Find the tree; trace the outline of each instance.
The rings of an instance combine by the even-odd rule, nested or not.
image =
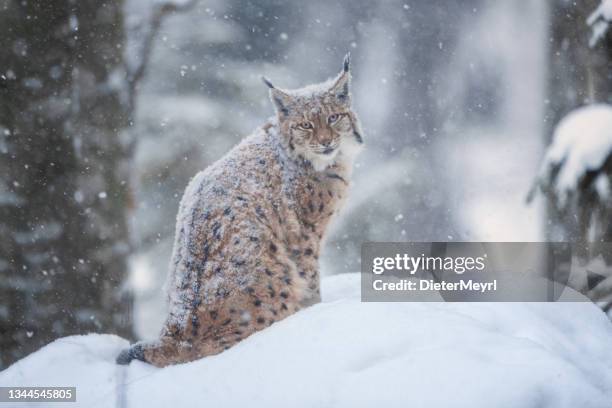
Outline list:
[[[570,3],[556,2],[551,6],[550,69],[547,123],[549,128],[546,136],[550,144],[541,166],[541,170],[529,195],[530,201],[538,190],[546,196],[548,219],[546,231],[548,240],[576,242],[583,269],[581,279],[575,279],[572,285],[586,294],[609,314],[612,310],[612,251],[608,243],[612,241],[612,210],[609,192],[612,187],[612,145],[609,133],[612,126],[612,107],[598,104],[609,103],[612,99],[612,87],[609,78],[612,73],[612,40],[602,29],[602,8],[596,0]],[[604,267],[594,266],[599,256],[604,262]]]
[[[592,32],[586,22],[597,8],[599,2],[594,0],[572,3],[556,2],[551,6],[550,41],[550,64],[548,110],[546,120],[548,127],[546,134],[547,142],[551,141],[554,129],[569,112],[583,105],[598,103],[606,103],[612,101],[612,85],[609,80],[612,69],[612,40],[608,37],[596,45],[588,40]],[[585,215],[581,217],[574,216],[581,212],[579,207],[569,211],[559,211],[559,207],[555,204],[556,198],[549,195],[549,203],[548,212],[550,219],[547,230],[547,237],[552,240],[587,241],[587,232],[590,222]],[[584,193],[593,186],[584,179],[579,187]],[[539,180],[543,184],[554,182],[554,180]],[[581,202],[580,206],[590,206],[589,202]],[[595,179],[591,174],[589,178],[591,182]],[[544,184],[544,190],[551,192]]]
[[[131,246],[127,223],[130,209],[130,159],[134,143],[128,132],[134,110],[134,96],[139,81],[144,76],[151,46],[164,16],[194,3],[174,4],[158,4],[131,64],[124,52],[126,40],[122,1],[104,2],[75,2],[67,0],[34,0],[26,2],[9,0],[0,4],[0,36],[4,44],[0,49],[0,59],[3,63],[0,79],[0,279],[0,368],[33,351],[57,337],[94,331],[112,332],[128,338],[132,338],[131,295],[123,287],[127,274],[127,257]]]

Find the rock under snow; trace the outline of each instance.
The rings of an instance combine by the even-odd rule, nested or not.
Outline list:
[[[128,342],[115,336],[94,334],[60,339],[16,363],[0,374],[0,386],[77,386],[77,402],[52,405],[72,407],[369,407],[377,406],[394,407],[609,407],[612,398],[612,326],[604,314],[591,303],[360,303],[359,274],[333,276],[323,280],[324,302],[298,313],[250,337],[224,353],[187,364],[158,369],[137,361],[126,367],[114,365],[114,357]]]

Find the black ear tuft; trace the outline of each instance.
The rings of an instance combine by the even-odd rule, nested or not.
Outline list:
[[[262,76],[261,79],[264,83],[266,85],[271,89],[273,89],[275,88],[271,81],[264,76]]]
[[[345,72],[349,72],[350,68],[350,52],[348,52],[344,58],[343,65],[343,71]]]

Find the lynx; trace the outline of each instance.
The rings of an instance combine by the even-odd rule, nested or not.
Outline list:
[[[118,364],[127,364],[134,358],[160,367],[191,361],[226,350],[250,335],[320,300],[319,253],[326,228],[346,197],[354,158],[363,142],[358,118],[351,108],[349,55],[346,55],[340,75],[323,83],[294,90],[279,89],[263,77],[277,114],[222,158],[192,179],[181,201],[177,222],[174,248],[167,285],[169,314],[159,340],[149,343],[137,343],[117,357]]]

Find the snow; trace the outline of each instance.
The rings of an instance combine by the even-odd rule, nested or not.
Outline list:
[[[604,19],[608,21],[612,21],[612,0],[602,0],[602,2],[598,9],[598,12],[602,15]]]
[[[578,184],[587,172],[600,169],[612,152],[612,106],[604,104],[595,104],[576,109],[562,119],[555,130],[552,143],[546,153],[538,178],[541,184],[550,184],[559,202],[559,207],[563,208],[567,203],[569,197],[577,188]],[[602,180],[598,180],[598,192],[602,193],[608,190],[602,188]],[[559,168],[558,173],[555,178],[554,173]]]
[[[587,19],[587,24],[592,27],[593,32],[588,45],[593,48],[600,40],[602,40],[608,31],[609,25],[612,20],[612,0],[603,0],[599,6]]]
[[[219,407],[349,407],[382,406],[447,407],[451,401],[453,407],[609,407],[612,400],[612,326],[603,313],[590,303],[382,303],[361,303],[359,296],[359,274],[344,274],[323,279],[324,301],[284,320],[250,337],[224,353],[187,364],[158,369],[137,361],[126,367],[114,365],[114,357],[128,342],[113,335],[93,334],[60,339],[16,363],[0,374],[0,386],[77,386],[77,403],[63,404],[70,407],[187,407],[196,406]]]

